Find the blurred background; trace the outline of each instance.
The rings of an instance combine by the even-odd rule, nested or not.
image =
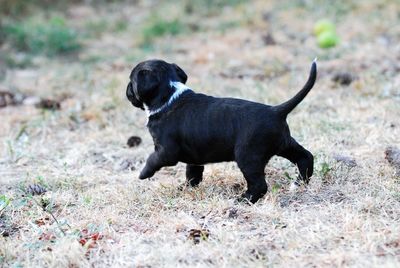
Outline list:
[[[285,1],[204,0],[196,1],[183,0],[175,1],[68,1],[60,0],[54,1],[34,0],[20,1],[1,0],[0,42],[1,46],[0,84],[6,89],[16,90],[22,93],[51,89],[53,95],[78,90],[88,91],[81,85],[71,85],[62,89],[50,85],[34,88],[32,82],[49,78],[54,83],[66,84],[57,77],[50,78],[52,72],[59,72],[72,76],[92,73],[94,69],[108,68],[115,76],[101,77],[111,83],[122,71],[126,72],[139,61],[149,58],[158,57],[181,64],[189,73],[193,70],[191,82],[210,87],[201,75],[220,75],[221,80],[244,79],[248,78],[271,84],[317,57],[324,63],[321,75],[331,75],[334,82],[349,84],[359,77],[357,88],[368,91],[373,88],[363,88],[364,79],[383,80],[391,78],[390,82],[382,84],[380,93],[386,96],[398,94],[396,76],[399,69],[397,40],[399,36],[399,2],[387,0],[353,1],[321,1],[317,0]],[[47,77],[37,78],[39,71],[48,68]],[[28,85],[24,85],[20,75],[31,76]],[[238,94],[236,88],[232,86],[232,94]],[[70,84],[80,79],[69,79]]]

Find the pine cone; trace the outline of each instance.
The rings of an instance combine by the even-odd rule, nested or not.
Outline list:
[[[142,140],[140,137],[136,136],[132,136],[128,139],[127,143],[128,147],[136,147],[141,144]]]
[[[31,194],[32,196],[37,195],[41,195],[48,191],[43,187],[40,185],[36,184],[32,184],[27,187],[26,192],[27,194]]]

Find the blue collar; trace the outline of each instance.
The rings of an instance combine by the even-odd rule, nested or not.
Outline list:
[[[147,106],[145,106],[148,117],[149,117],[158,113],[159,113],[168,107],[186,91],[191,90],[191,89],[184,84],[180,82],[176,81],[170,81],[170,86],[175,89],[174,93],[171,96],[168,101],[158,108],[154,110],[149,110]]]

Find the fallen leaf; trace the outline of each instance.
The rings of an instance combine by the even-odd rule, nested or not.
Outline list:
[[[200,243],[201,240],[207,240],[209,236],[209,230],[205,229],[200,229],[202,230],[196,229],[191,229],[189,232],[189,239],[193,240],[194,244],[196,244]]]
[[[56,236],[53,233],[49,232],[45,232],[43,233],[39,236],[39,240],[43,241],[47,241],[54,242],[56,240]]]
[[[50,221],[50,218],[49,217],[45,217],[43,218],[42,218],[35,220],[35,224],[39,226],[42,226],[48,224],[46,223]]]
[[[36,107],[37,108],[51,110],[59,110],[61,107],[60,101],[48,99],[42,99],[40,102],[35,105]]]

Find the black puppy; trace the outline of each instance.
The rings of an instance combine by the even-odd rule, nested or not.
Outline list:
[[[301,91],[291,99],[284,103],[276,106],[271,106],[239,99],[227,98],[218,98],[196,93],[186,86],[187,76],[183,70],[175,64],[170,64],[161,60],[150,60],[139,63],[132,71],[126,93],[128,99],[134,106],[147,111],[148,115],[148,121],[147,126],[153,138],[155,150],[148,158],[145,166],[141,172],[139,178],[144,179],[151,177],[164,166],[172,166],[180,162],[186,163],[186,177],[188,185],[197,186],[202,180],[203,164],[227,161],[235,161],[246,179],[248,190],[241,196],[254,203],[268,191],[264,169],[270,158],[275,155],[284,157],[297,165],[299,169],[299,179],[307,183],[313,172],[313,155],[296,142],[291,136],[286,120],[287,115],[302,101],[313,86],[317,75],[316,61],[313,62],[308,80]]]

